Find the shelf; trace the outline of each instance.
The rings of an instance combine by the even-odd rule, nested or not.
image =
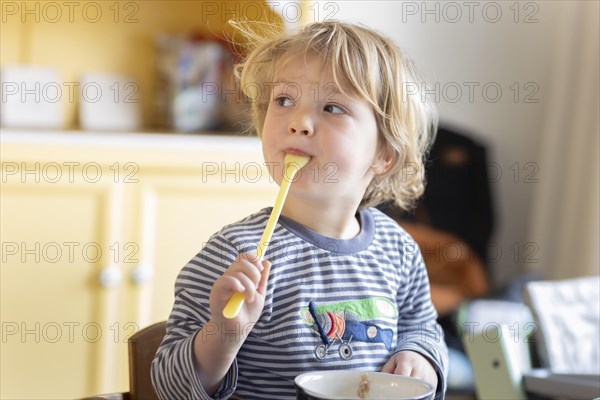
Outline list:
[[[260,141],[257,137],[239,133],[208,132],[195,134],[149,132],[112,132],[24,130],[1,128],[0,135],[2,162],[11,162],[17,154],[19,161],[34,162],[49,162],[62,157],[74,162],[94,161],[103,164],[111,164],[115,162],[136,162],[141,164],[157,166],[174,165],[194,165],[199,163],[197,155],[200,151],[211,156],[209,160],[204,157],[203,162],[218,162],[225,158],[231,159],[229,154],[234,153],[239,161],[255,160],[260,158],[261,150]]]

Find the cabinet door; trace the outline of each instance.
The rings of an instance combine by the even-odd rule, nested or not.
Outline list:
[[[139,264],[132,267],[131,273],[134,290],[131,292],[138,304],[136,320],[141,326],[167,319],[173,305],[175,279],[180,270],[203,246],[213,234],[226,225],[237,221],[265,207],[272,205],[278,189],[277,185],[269,181],[267,171],[263,170],[264,178],[258,181],[208,179],[202,182],[198,174],[191,173],[186,176],[144,177],[139,191],[138,210]]]
[[[98,280],[102,275],[107,286],[118,283],[119,268],[112,260],[110,247],[114,241],[118,242],[121,188],[104,178],[94,182],[53,182],[32,173],[19,178],[3,180],[2,188],[0,229],[2,240],[1,295],[2,345],[1,358],[1,399],[55,399],[76,398],[102,392],[107,389],[105,380],[110,380],[111,369],[116,351],[111,328],[117,295],[114,289],[104,288]],[[32,171],[39,167],[39,163],[22,167]]]

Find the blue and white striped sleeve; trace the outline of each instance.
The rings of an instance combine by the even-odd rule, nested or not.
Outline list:
[[[448,364],[448,353],[442,328],[437,322],[437,313],[431,301],[429,281],[424,262],[421,253],[416,245],[412,249],[411,254],[405,257],[408,269],[403,282],[404,290],[398,290],[399,317],[398,322],[398,340],[397,351],[408,350],[418,352],[429,360],[435,368],[438,378],[438,385],[435,396],[435,400],[444,399],[447,384],[446,380]]]
[[[210,310],[209,295],[214,282],[234,260],[238,251],[225,239],[215,236],[209,242],[180,272],[175,285],[175,302],[167,323],[167,332],[152,363],[151,376],[155,390],[161,400],[186,399],[229,399],[236,389],[238,372],[236,360],[234,361],[218,389],[212,397],[207,394],[201,384],[194,357],[194,339],[210,319]]]

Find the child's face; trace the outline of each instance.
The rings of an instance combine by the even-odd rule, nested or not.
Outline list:
[[[312,200],[357,206],[374,175],[383,164],[378,154],[378,130],[374,113],[369,103],[344,96],[337,89],[332,79],[322,74],[319,59],[311,58],[306,65],[302,56],[276,72],[262,133],[262,144],[265,161],[275,167],[270,168],[276,182],[281,183],[284,157],[287,152],[310,155],[312,159],[299,173],[291,188],[291,192]]]

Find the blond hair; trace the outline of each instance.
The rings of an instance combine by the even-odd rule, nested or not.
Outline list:
[[[251,99],[250,115],[252,128],[261,136],[268,106],[270,93],[260,93],[274,77],[277,68],[297,55],[316,56],[322,61],[323,71],[328,72],[342,94],[365,101],[372,106],[377,123],[379,134],[379,150],[391,157],[390,167],[385,173],[375,176],[367,188],[361,202],[361,207],[373,206],[392,199],[402,209],[410,209],[424,191],[424,161],[437,127],[437,114],[434,106],[418,92],[407,92],[407,84],[422,89],[425,85],[415,71],[413,63],[407,59],[393,42],[373,30],[358,25],[329,21],[309,24],[293,35],[283,35],[278,31],[268,31],[262,26],[259,33],[247,24],[236,22],[232,23],[246,35],[251,50],[244,63],[237,66],[236,71],[244,94]]]

